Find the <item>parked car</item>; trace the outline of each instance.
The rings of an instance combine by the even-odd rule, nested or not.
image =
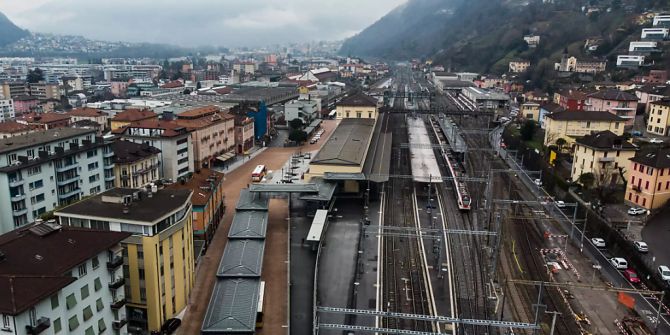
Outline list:
[[[638,284],[636,283],[640,283],[640,279],[635,271],[631,269],[626,269],[623,273],[624,277],[631,283]]]
[[[634,130],[636,131],[631,131],[630,134],[635,137],[639,137],[642,136],[642,132],[640,131]]]
[[[670,268],[667,267],[669,266],[664,265],[660,265],[658,268],[658,272],[662,280],[669,281],[670,281]]]
[[[644,214],[646,213],[646,209],[639,207],[632,207],[628,209],[627,213],[630,215],[637,215]]]
[[[611,264],[616,268],[622,270],[624,270],[628,268],[628,264],[626,260],[624,258],[618,257],[614,257],[610,259]],[[670,271],[669,274],[670,276]]]
[[[536,186],[540,187],[542,186],[542,182],[541,179],[535,179],[534,181],[535,185],[538,185]]]
[[[604,239],[602,238],[592,238],[591,241],[597,248],[604,248],[606,247],[606,243]]]
[[[653,138],[649,139],[649,142],[652,143],[656,144],[663,143],[663,140],[658,138]]]
[[[637,251],[643,253],[649,252],[648,251],[648,244],[647,246],[646,242],[640,241],[635,241],[633,244]]]
[[[558,208],[565,208],[566,206],[565,202],[560,200],[558,201],[555,202],[555,203]]]

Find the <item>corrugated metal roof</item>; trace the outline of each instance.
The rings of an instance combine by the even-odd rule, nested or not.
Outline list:
[[[262,193],[257,192],[253,192],[249,189],[242,189],[240,192],[240,196],[238,202],[236,206],[236,210],[260,210],[267,211],[269,204],[269,199],[267,195]],[[251,187],[253,188],[256,184],[252,184]]]
[[[348,118],[342,120],[331,136],[312,160],[313,164],[352,165],[362,165],[372,136],[375,119],[370,119]]]
[[[253,193],[264,193],[268,192],[273,193],[316,193],[319,191],[317,185],[313,183],[290,183],[286,184],[254,184],[250,185],[249,191]]]
[[[255,331],[260,284],[260,279],[227,279],[219,278],[216,283],[210,300],[201,331],[203,334],[214,333],[218,334],[223,333],[252,333]]]
[[[228,236],[229,239],[248,239],[265,238],[267,229],[268,211],[243,211],[241,212],[236,212]]]
[[[263,257],[265,242],[264,240],[243,240],[233,239],[228,241],[221,259],[217,273],[217,277],[260,277],[262,269]]]
[[[321,178],[314,178],[312,179],[318,187],[318,194],[302,194],[300,198],[301,200],[314,201],[330,201],[334,195],[337,184],[335,183],[331,183],[326,181]]]

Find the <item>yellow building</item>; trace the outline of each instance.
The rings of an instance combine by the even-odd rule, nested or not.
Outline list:
[[[661,100],[659,101],[651,102],[650,104],[649,113],[647,121],[647,132],[662,136],[666,136],[670,135],[670,100]]]
[[[617,135],[622,135],[624,131],[624,127],[625,119],[605,111],[560,111],[545,115],[545,129],[544,146],[555,144],[557,139],[562,138],[567,142],[566,147],[572,147],[576,139],[593,133],[608,130]]]
[[[191,190],[156,189],[147,191],[140,191],[135,189],[115,188],[59,210],[55,214],[62,225],[114,231],[132,232],[132,236],[122,242],[127,250],[124,259],[128,321],[128,329],[130,333],[136,333],[140,330],[147,332],[159,330],[165,321],[176,316],[187,306],[189,295],[194,283],[194,270]]]
[[[124,140],[117,140],[112,145],[112,149],[114,153],[114,172],[115,176],[114,187],[133,188],[141,188],[158,179],[160,175],[159,168],[159,158],[160,150],[147,144],[141,144]]]
[[[629,161],[635,154],[637,147],[626,140],[623,136],[619,136],[607,130],[582,137],[576,140],[573,156],[572,173],[572,180],[576,182],[583,173],[592,173],[594,176],[598,185],[617,184],[623,183],[627,178],[629,173],[628,168]]]
[[[524,118],[528,120],[532,120],[536,122],[539,122],[540,108],[540,104],[539,104],[535,102],[526,102],[520,106],[520,115]]]
[[[378,100],[362,93],[359,93],[343,99],[336,106],[337,114],[336,119],[357,118],[378,119],[378,110],[379,104]]]
[[[639,206],[648,209],[656,209],[665,205],[670,199],[670,158],[670,148],[653,148],[638,151],[629,164],[630,175],[628,181],[625,196],[625,201],[635,206]]]

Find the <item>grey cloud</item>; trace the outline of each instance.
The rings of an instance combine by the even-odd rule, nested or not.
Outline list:
[[[104,0],[39,0],[32,6],[26,6],[23,0],[1,0],[0,10],[22,27],[39,32],[82,35],[94,39],[142,42],[170,43],[186,46],[212,45],[217,46],[255,46],[291,42],[340,39],[363,29],[406,0],[286,0],[282,1],[270,0]]]

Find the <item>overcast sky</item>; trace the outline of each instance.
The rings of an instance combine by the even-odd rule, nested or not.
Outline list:
[[[17,25],[35,32],[82,35],[88,38],[115,41],[170,43],[185,46],[258,46],[299,41],[336,40],[351,36],[363,29],[406,0],[186,0],[0,0],[0,11]]]

